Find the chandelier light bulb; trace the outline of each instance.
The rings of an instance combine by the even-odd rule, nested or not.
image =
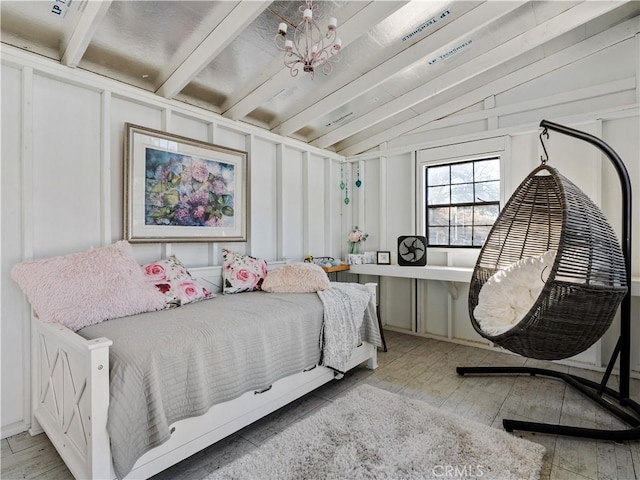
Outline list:
[[[283,22],[279,23],[277,34],[274,39],[275,44],[284,54],[284,65],[289,68],[292,77],[297,76],[300,70],[310,73],[313,79],[315,71],[320,67],[325,74],[331,74],[333,67],[333,63],[339,61],[342,43],[337,34],[337,19],[333,17],[328,18],[328,23],[325,32],[316,24],[316,19],[321,21],[324,17],[312,0],[305,0],[298,10],[302,13],[302,21],[288,34],[287,24],[293,25],[288,19],[282,18]]]

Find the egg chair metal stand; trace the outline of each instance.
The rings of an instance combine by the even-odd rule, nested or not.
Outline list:
[[[620,180],[622,201],[621,239],[619,245],[608,223],[600,224],[601,212],[593,205],[594,211],[576,215],[578,219],[571,219],[572,211],[591,209],[591,201],[573,184],[543,163],[518,187],[496,221],[479,255],[470,285],[469,304],[472,325],[479,334],[496,344],[525,357],[549,360],[568,358],[588,349],[608,330],[619,307],[620,317],[620,330],[617,342],[600,383],[574,375],[549,369],[528,367],[456,367],[458,375],[525,375],[549,377],[564,381],[631,427],[613,430],[503,419],[503,427],[510,432],[516,430],[618,441],[640,439],[640,404],[630,399],[631,349],[631,214],[632,196],[630,179],[624,163],[613,149],[596,136],[544,120],[539,125],[544,129],[539,140],[551,130],[589,143],[600,149],[613,165]],[[557,248],[556,258],[541,293],[525,318],[510,330],[494,337],[489,335],[480,328],[473,315],[480,288],[496,271],[517,260]],[[619,391],[606,386],[617,361],[619,368]],[[555,222],[563,227],[557,233],[548,225]],[[518,228],[524,228],[527,232],[519,235]],[[581,257],[589,250],[588,258]]]

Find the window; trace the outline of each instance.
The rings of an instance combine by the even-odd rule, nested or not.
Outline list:
[[[493,157],[425,167],[425,220],[427,244],[432,247],[481,247],[499,213],[500,207],[500,157]]]

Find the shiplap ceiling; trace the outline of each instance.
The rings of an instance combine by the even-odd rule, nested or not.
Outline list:
[[[336,16],[343,47],[341,58],[329,76],[317,71],[314,80],[304,73],[292,78],[273,39],[279,21],[298,24],[300,1],[137,1],[81,0],[1,1],[1,42],[53,59],[69,67],[87,70],[171,98],[208,109],[230,119],[245,122],[346,155],[359,154],[397,136],[427,127],[429,123],[473,106],[459,102],[467,93],[639,15],[640,1],[564,1],[316,1],[325,18]],[[438,111],[439,118],[424,113]]]

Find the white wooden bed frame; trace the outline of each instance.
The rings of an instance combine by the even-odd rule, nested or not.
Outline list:
[[[76,479],[116,479],[112,464],[109,436],[106,429],[109,400],[109,348],[113,341],[106,338],[87,340],[62,325],[45,323],[32,317],[32,415],[30,433],[34,435],[44,431]],[[231,401],[215,405],[204,415],[179,421],[171,426],[172,435],[168,441],[144,454],[125,478],[144,479],[156,474],[332,380],[335,375],[334,371],[321,365],[312,369],[289,376],[277,381],[266,391],[251,391]],[[349,370],[366,361],[369,369],[377,369],[377,348],[364,341],[353,353],[349,365]],[[192,275],[215,291],[220,289],[221,267],[189,268]]]

